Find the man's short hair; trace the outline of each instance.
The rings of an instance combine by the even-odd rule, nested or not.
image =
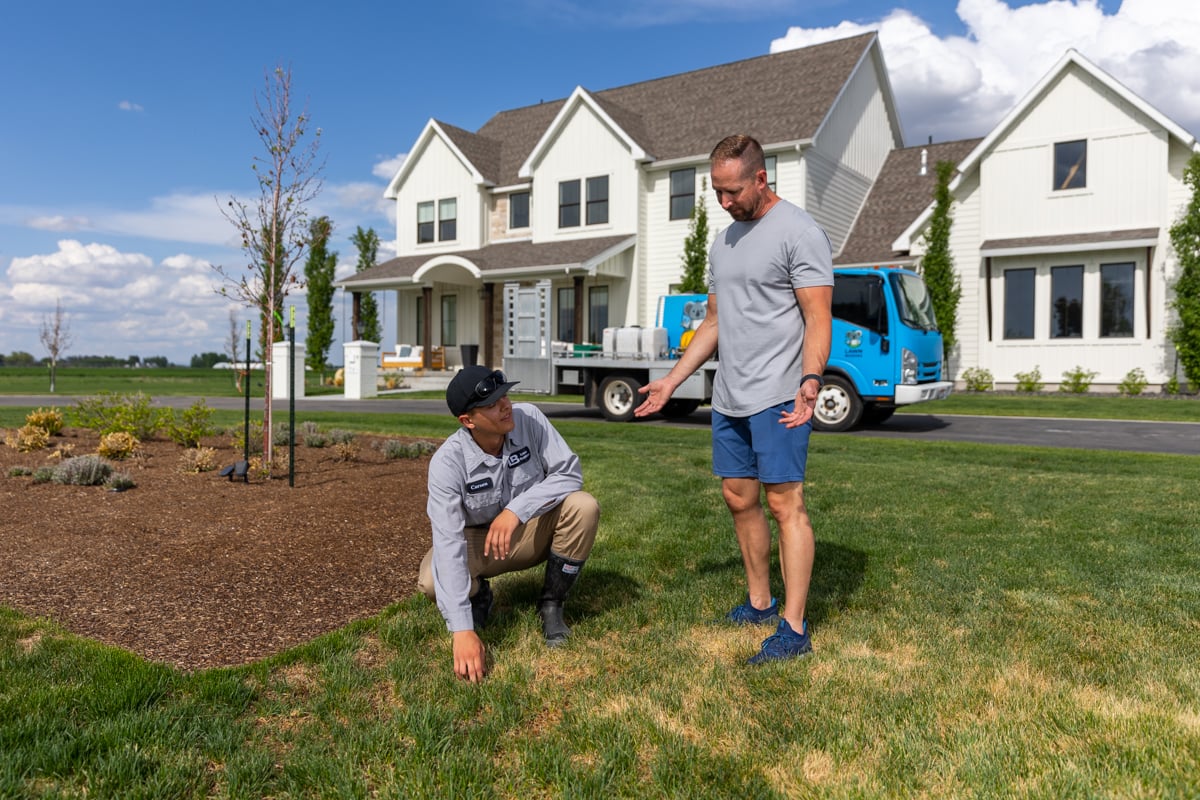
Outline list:
[[[725,138],[718,143],[710,155],[710,162],[733,160],[741,161],[746,169],[746,174],[752,175],[766,168],[765,159],[762,148],[758,141],[746,134],[735,134]]]

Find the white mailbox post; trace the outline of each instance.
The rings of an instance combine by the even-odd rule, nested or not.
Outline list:
[[[305,373],[304,358],[305,348],[302,342],[295,342],[295,357],[290,370],[288,363],[288,353],[289,345],[287,341],[273,343],[272,348],[272,399],[288,399],[291,382],[291,374],[295,373],[295,397],[300,399],[305,397]]]
[[[344,343],[344,396],[348,399],[359,399],[376,397],[378,393],[377,386],[377,363],[379,348],[377,343],[366,341],[353,341]]]

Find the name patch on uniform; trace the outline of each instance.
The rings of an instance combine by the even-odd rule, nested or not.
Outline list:
[[[508,456],[507,461],[507,466],[511,468],[523,463],[529,460],[531,456],[530,448],[524,447]]]
[[[467,484],[466,489],[469,494],[473,494],[483,492],[491,489],[495,486],[491,477],[487,477]]]

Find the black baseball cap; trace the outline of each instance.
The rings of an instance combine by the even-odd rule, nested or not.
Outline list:
[[[507,394],[509,390],[520,382],[507,380],[503,372],[480,365],[472,365],[463,368],[451,379],[446,391],[446,400],[451,413],[457,417],[477,407],[491,405]]]

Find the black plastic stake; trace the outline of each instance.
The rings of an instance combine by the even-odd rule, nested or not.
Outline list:
[[[288,359],[289,387],[289,487],[294,487],[295,464],[294,454],[295,450],[295,394],[296,390],[295,345],[295,307],[291,306],[290,313]]]
[[[247,320],[246,330],[247,336],[245,387],[244,442],[244,447],[243,460],[248,462],[249,456],[250,414],[251,355],[252,351],[251,328],[251,322]]]

